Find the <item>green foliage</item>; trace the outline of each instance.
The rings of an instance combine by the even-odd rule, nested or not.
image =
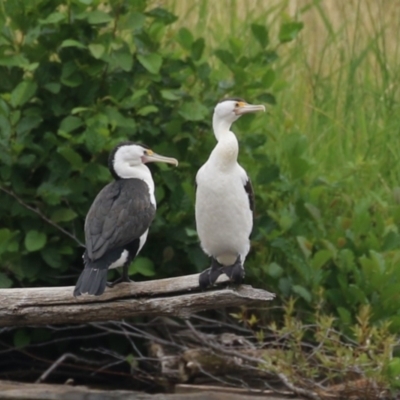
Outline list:
[[[194,178],[197,170],[206,159],[215,141],[210,127],[212,108],[224,94],[239,94],[253,102],[274,102],[273,95],[266,91],[276,79],[271,60],[267,27],[255,24],[250,30],[261,46],[251,57],[242,57],[237,50],[244,47],[244,41],[235,38],[226,46],[216,49],[215,53],[223,68],[214,69],[206,54],[207,43],[204,37],[194,37],[187,28],[175,28],[174,37],[168,33],[176,17],[166,9],[154,8],[147,1],[88,1],[74,0],[69,2],[38,0],[30,3],[7,0],[2,3],[0,47],[0,185],[1,189],[0,216],[2,227],[0,231],[1,286],[59,284],[58,277],[73,271],[78,274],[82,267],[83,222],[87,211],[96,194],[111,178],[107,168],[108,153],[119,141],[128,139],[145,143],[160,153],[178,158],[181,164],[178,169],[153,166],[158,204],[158,213],[142,256],[131,265],[131,274],[161,277],[195,272],[207,266],[208,261],[200,249],[194,229]],[[254,131],[251,117],[242,123],[242,129]],[[255,137],[249,136],[247,147],[256,142]],[[266,83],[265,89],[255,82],[261,79]],[[260,132],[258,141],[265,141]]]
[[[375,324],[371,322],[371,307],[361,306],[356,315],[356,321],[351,327],[352,339],[335,329],[335,318],[326,314],[321,314],[317,308],[312,315],[313,324],[304,323],[297,315],[294,299],[290,299],[279,311],[283,316],[282,323],[271,322],[266,326],[260,325],[260,318],[253,312],[244,308],[237,314],[231,314],[235,319],[252,331],[262,349],[264,363],[260,363],[259,367],[286,380],[295,387],[319,394],[321,398],[365,398],[367,392],[370,399],[391,398],[391,390],[399,387],[400,359],[392,356],[397,342],[396,336],[389,332],[389,323]],[[264,338],[268,338],[268,346]]]
[[[191,7],[184,7],[181,2],[169,0],[184,17],[177,22],[189,28],[192,36],[204,34],[215,47],[205,50],[211,58],[213,51],[219,59],[212,65],[225,72],[220,62],[230,66],[229,54],[220,51],[220,43],[225,41],[228,50],[250,60],[263,44],[263,25],[268,35],[268,46],[264,56],[273,61],[275,68],[265,68],[260,74],[263,87],[272,91],[278,100],[265,123],[261,116],[251,122],[252,135],[240,135],[242,164],[252,177],[256,192],[256,221],[252,244],[252,251],[246,261],[246,279],[276,291],[283,297],[299,296],[298,309],[314,309],[323,299],[324,309],[340,317],[334,322],[348,331],[361,305],[370,305],[372,312],[371,320],[375,322],[390,321],[393,332],[398,332],[400,302],[398,287],[400,277],[399,260],[399,184],[400,180],[398,128],[400,121],[398,110],[399,92],[395,83],[399,78],[399,43],[388,33],[399,28],[399,20],[389,20],[390,10],[385,5],[370,1],[358,3],[356,23],[349,15],[352,5],[341,7],[335,2],[314,2],[296,11],[300,21],[304,16],[308,22],[302,31],[302,22],[290,20],[284,12],[294,12],[287,1],[277,2],[275,8],[256,0],[253,7],[227,0],[212,4],[204,0],[191,2]],[[241,119],[234,127],[235,132],[248,132],[247,120]],[[285,41],[298,34],[300,29],[301,33],[289,46],[282,48]],[[371,14],[380,15],[381,25],[372,23]],[[245,80],[254,78],[245,68]],[[246,36],[245,45],[235,40]],[[265,28],[265,20],[275,21]],[[271,32],[279,32],[276,38]]]
[[[391,79],[382,80],[382,87],[376,86],[369,72],[362,76],[367,86],[356,80],[367,53],[381,56],[373,41],[339,65],[339,76],[300,67],[304,64],[299,48],[284,53],[286,43],[296,38],[303,27],[302,22],[279,15],[278,30],[265,25],[270,10],[239,25],[232,14],[230,27],[222,25],[206,30],[204,24],[192,24],[188,18],[177,19],[171,12],[143,1],[71,1],[67,4],[42,0],[19,2],[7,0],[2,2],[0,48],[0,183],[2,198],[0,205],[0,286],[59,284],[58,276],[80,272],[84,217],[95,195],[111,179],[106,166],[108,153],[118,141],[129,139],[146,143],[156,151],[180,159],[180,166],[176,169],[153,166],[158,204],[157,216],[139,260],[131,266],[131,273],[158,278],[201,271],[209,262],[200,249],[194,228],[194,176],[215,144],[210,125],[212,110],[217,100],[226,95],[238,95],[254,103],[278,104],[264,116],[244,116],[234,125],[241,144],[240,161],[249,173],[256,191],[256,214],[251,253],[246,261],[247,279],[277,292],[284,298],[297,296],[299,308],[314,308],[322,302],[324,308],[340,317],[338,323],[345,327],[354,324],[360,305],[370,305],[373,321],[390,321],[393,330],[400,326],[400,299],[397,288],[400,278],[400,234],[399,181],[396,140],[383,132],[397,132],[396,96],[389,97]],[[208,3],[203,2],[197,20],[206,21]],[[303,86],[310,80],[312,88]]]

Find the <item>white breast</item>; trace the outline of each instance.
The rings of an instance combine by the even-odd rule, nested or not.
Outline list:
[[[199,171],[196,178],[197,183],[196,200],[196,225],[202,248],[208,255],[213,256],[224,265],[232,265],[239,254],[243,263],[250,248],[249,236],[252,230],[253,220],[252,213],[250,209],[248,196],[244,188],[247,178],[245,171],[236,162],[233,168],[225,170],[217,169],[210,159]]]

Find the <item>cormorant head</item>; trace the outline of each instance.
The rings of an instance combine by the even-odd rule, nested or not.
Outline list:
[[[230,98],[223,100],[217,104],[214,110],[214,120],[216,119],[222,121],[224,121],[230,125],[235,121],[242,115],[259,111],[265,111],[265,105],[252,105],[248,103],[242,99],[238,98]]]
[[[173,164],[177,167],[178,161],[173,158],[163,156],[155,153],[145,145],[131,142],[122,142],[111,151],[109,158],[109,168],[112,174],[115,179],[128,179],[133,177],[137,174],[133,170],[143,164],[151,162],[161,162]]]

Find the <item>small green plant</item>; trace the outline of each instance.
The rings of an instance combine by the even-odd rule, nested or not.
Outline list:
[[[263,361],[259,363],[259,367],[269,373],[273,373],[290,389],[309,398],[366,398],[370,399],[389,398],[391,393],[399,387],[399,358],[393,356],[397,340],[390,331],[388,322],[378,326],[371,321],[371,309],[368,305],[360,307],[354,324],[350,328],[350,335],[346,336],[335,328],[335,318],[317,311],[309,319],[315,322],[311,324],[304,323],[296,314],[295,300],[290,299],[280,311],[284,313],[282,323],[272,322],[265,326],[260,322],[267,317],[264,313],[243,309],[240,313],[231,315],[254,332],[254,336],[262,350],[260,354],[265,354]],[[269,314],[275,311],[267,310]]]

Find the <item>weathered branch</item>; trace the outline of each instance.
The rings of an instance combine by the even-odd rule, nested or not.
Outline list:
[[[143,393],[124,390],[107,390],[93,389],[82,386],[59,385],[20,383],[8,381],[0,381],[0,399],[29,400],[86,400],[90,398],[97,398],[105,400],[209,400],[249,400],[266,399],[265,393],[259,394],[246,390],[236,390],[236,392],[229,389],[213,386],[200,388],[197,386],[181,385],[177,394],[156,394],[154,395]],[[277,397],[268,393],[268,400],[283,400],[288,397]]]
[[[30,288],[16,289],[0,289],[0,326],[17,326],[79,323],[101,321],[116,320],[143,315],[150,316],[165,315],[186,317],[201,310],[246,305],[256,302],[265,302],[273,299],[275,294],[246,285],[199,292],[198,285],[198,274],[180,277],[143,282],[137,282],[117,285],[113,288],[109,289],[101,296],[81,296],[77,298],[72,297],[73,287]],[[223,283],[227,281],[226,276],[221,276],[218,282]]]

